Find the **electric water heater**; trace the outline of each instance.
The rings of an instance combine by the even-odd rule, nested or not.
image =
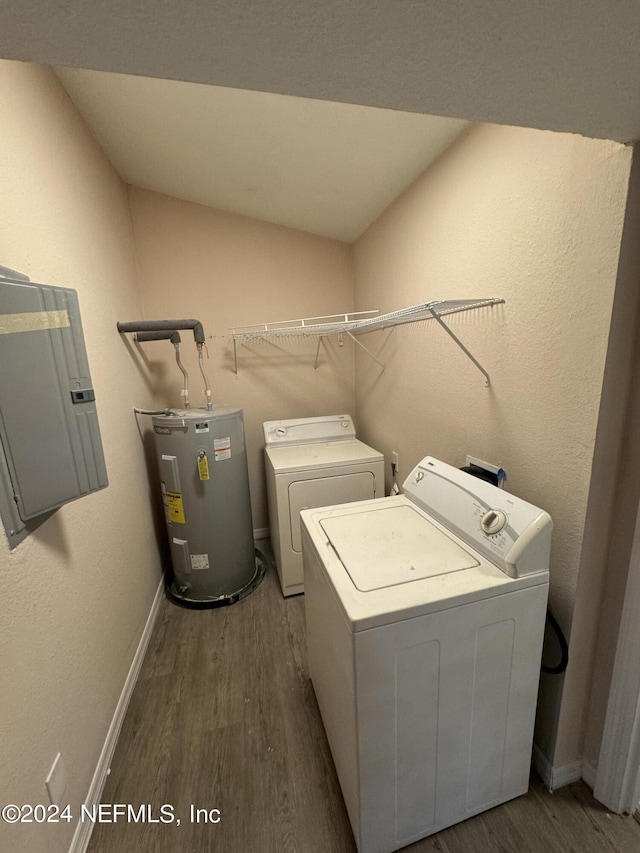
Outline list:
[[[259,562],[255,558],[243,416],[243,409],[230,406],[218,406],[209,411],[201,409],[174,410],[154,415],[152,419],[167,529],[171,552],[174,579],[169,590],[174,598],[187,604],[205,606],[232,603],[252,590],[261,579]]]

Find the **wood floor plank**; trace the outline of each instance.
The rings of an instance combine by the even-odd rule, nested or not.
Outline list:
[[[194,612],[164,601],[126,717],[101,802],[112,803],[149,804],[156,818],[161,804],[171,804],[181,825],[126,823],[96,825],[87,853],[355,853],[356,848],[306,665],[303,595],[284,599],[267,549],[268,575],[256,591],[232,607]],[[536,779],[527,795],[406,847],[413,853],[640,853],[640,825],[631,818],[613,816],[593,800],[587,787],[581,783],[550,795]],[[189,820],[192,805],[216,819],[215,808],[220,811],[220,822]]]

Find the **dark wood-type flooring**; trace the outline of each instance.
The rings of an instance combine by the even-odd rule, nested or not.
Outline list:
[[[208,611],[185,610],[164,601],[126,718],[101,802],[151,805],[154,818],[163,804],[172,805],[181,825],[118,823],[96,825],[88,850],[92,853],[353,853],[356,849],[310,681],[306,672],[303,596],[283,600],[272,561],[260,589],[234,606]],[[583,782],[549,794],[534,776],[529,794],[404,848],[413,853],[640,853],[640,826],[633,818],[611,815],[593,799]],[[191,823],[190,804],[200,809],[221,811],[219,824]],[[267,541],[258,544],[268,554]]]

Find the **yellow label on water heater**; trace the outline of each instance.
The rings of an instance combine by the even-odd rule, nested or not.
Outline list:
[[[208,461],[206,453],[204,451],[200,451],[198,455],[198,467],[199,479],[202,481],[210,480]]]
[[[167,491],[166,494],[167,504],[169,516],[171,522],[185,524],[185,518],[183,502],[181,493],[171,492]]]

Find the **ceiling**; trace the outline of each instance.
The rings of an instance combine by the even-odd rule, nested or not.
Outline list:
[[[191,0],[187,3],[141,0],[75,0],[53,3],[42,0],[4,0],[0,5],[0,56],[49,64],[98,69],[438,115],[572,132],[626,142],[640,138],[640,49],[640,13],[637,0],[603,4],[601,0],[473,0],[369,0],[355,4],[340,0],[271,0],[260,4],[252,0]]]
[[[348,242],[354,241],[379,215],[467,126],[466,121],[347,104],[159,79],[58,67],[55,71],[117,171],[128,184]]]

